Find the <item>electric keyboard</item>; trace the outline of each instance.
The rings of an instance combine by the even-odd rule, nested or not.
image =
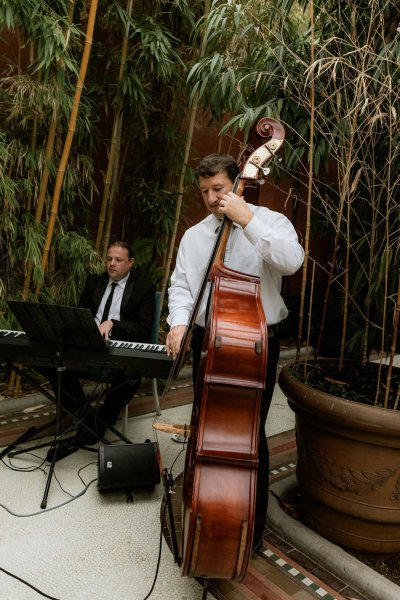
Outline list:
[[[62,345],[62,365],[67,368],[85,371],[94,368],[99,368],[122,372],[129,376],[139,372],[141,376],[153,378],[168,378],[173,364],[173,358],[167,355],[165,346],[156,344],[110,340],[104,350],[75,347]],[[0,330],[0,362],[4,362],[21,364],[36,367],[57,367],[59,359],[58,354],[59,349],[57,345],[30,340],[24,331]]]

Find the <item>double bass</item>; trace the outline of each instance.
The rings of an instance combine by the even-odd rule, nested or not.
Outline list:
[[[258,459],[259,415],[267,362],[267,326],[261,301],[259,276],[234,271],[223,264],[223,257],[232,224],[225,215],[200,288],[182,346],[174,367],[174,376],[179,370],[203,294],[208,281],[212,282],[208,320],[192,410],[184,472],[182,510],[181,573],[192,577],[242,580],[246,573],[251,553],[253,538]],[[245,186],[270,171],[265,167],[283,144],[285,133],[283,126],[275,120],[264,118],[257,125],[257,133],[266,142],[251,154],[234,185],[233,192],[241,196]]]

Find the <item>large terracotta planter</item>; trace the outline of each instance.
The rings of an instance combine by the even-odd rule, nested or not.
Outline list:
[[[291,373],[289,365],[282,369],[279,379],[279,383],[296,417],[296,435],[298,452],[297,477],[301,490],[302,503],[301,512],[306,522],[311,528],[331,541],[354,549],[377,553],[400,553],[400,411],[370,406],[347,400],[317,390],[297,380]]]

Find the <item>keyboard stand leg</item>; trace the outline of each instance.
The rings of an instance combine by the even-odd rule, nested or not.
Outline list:
[[[39,427],[31,427],[15,440],[6,448],[0,453],[0,459],[8,455],[8,456],[12,457],[38,449],[54,445],[55,441],[40,444],[23,449],[15,450],[20,444],[29,440],[36,435],[57,424],[57,418]],[[23,379],[27,381],[50,401],[57,404],[57,399],[37,382],[36,380],[13,364],[8,364],[7,366]],[[76,422],[77,421],[77,417],[67,409],[62,406],[62,412],[64,412]],[[102,436],[98,439],[106,444],[110,443]],[[95,435],[97,434],[89,427],[85,427],[89,432]],[[84,449],[94,452],[98,450],[88,447],[84,447]],[[61,445],[61,440],[58,440]]]
[[[20,444],[29,440],[37,434],[41,433],[55,424],[56,420],[54,418],[51,422],[47,423],[42,426],[38,427],[33,426],[31,427],[15,440],[7,447],[2,450],[0,454],[0,459],[8,455]],[[7,364],[7,366],[19,376],[27,381],[41,393],[54,402],[54,397],[36,381],[16,366],[12,364]]]
[[[54,449],[52,460],[47,479],[43,498],[40,506],[42,509],[46,508],[48,495],[56,461],[57,459],[57,455],[60,445],[60,438],[62,435],[61,411],[62,413],[62,374],[66,368],[63,363],[63,347],[61,342],[57,354],[57,376],[56,399],[56,431],[54,439],[50,445],[50,449]]]
[[[31,427],[15,440],[7,447],[2,450],[0,454],[0,459],[8,455],[11,457],[34,450],[54,445],[54,441],[41,444],[19,450],[15,450],[19,445],[31,439],[37,434],[41,433],[50,427],[57,423],[57,417],[50,422],[40,427]],[[69,415],[76,423],[77,417],[67,409],[63,407],[58,407],[57,400],[54,396],[45,389],[33,378],[13,364],[6,365],[22,378],[29,382],[35,388],[49,400],[56,404],[56,415],[62,411]],[[112,426],[105,424],[99,417],[98,421],[102,424],[122,441],[129,444],[132,442],[118,430]],[[82,421],[81,425],[92,434],[98,435],[88,426]],[[103,436],[98,436],[100,441],[105,444],[110,444]],[[82,448],[97,453],[97,449],[86,447]],[[60,439],[56,441],[60,444]]]
[[[100,418],[97,413],[95,416],[97,422],[105,428],[105,430],[109,430],[111,432],[122,441],[128,444],[132,443],[130,439],[126,437],[124,433],[117,429],[113,426],[107,423]],[[128,383],[125,381],[114,384],[111,384],[106,390],[105,394],[117,391]],[[89,429],[86,425],[84,420],[82,420],[81,424],[84,428]]]
[[[13,450],[20,444],[25,442],[29,440],[34,436],[44,431],[56,422],[54,420],[49,423],[40,427],[31,427],[15,440],[7,447],[3,449],[0,453],[0,459],[10,454],[11,455]]]

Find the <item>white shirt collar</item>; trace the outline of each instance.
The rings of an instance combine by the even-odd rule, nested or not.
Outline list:
[[[108,287],[112,287],[111,286],[112,283],[116,283],[123,288],[124,288],[129,278],[130,274],[129,272],[125,277],[117,281],[113,280],[110,278],[109,277]]]

